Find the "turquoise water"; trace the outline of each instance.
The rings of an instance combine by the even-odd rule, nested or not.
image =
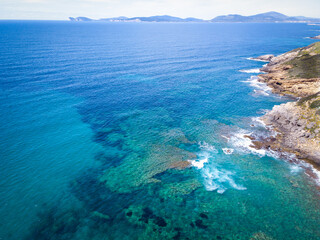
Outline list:
[[[249,133],[268,134],[263,126],[254,119],[273,106],[291,100],[272,95],[265,86],[257,84],[252,77],[255,71],[240,71],[260,68],[264,63],[251,61],[246,58],[270,53],[279,54],[314,42],[304,37],[316,35],[317,27],[303,24],[130,24],[12,21],[0,21],[0,132],[0,239],[320,239],[320,221],[319,192],[317,182],[309,177],[303,168],[249,147],[250,141],[242,136]],[[184,169],[181,164],[189,160],[194,165]]]

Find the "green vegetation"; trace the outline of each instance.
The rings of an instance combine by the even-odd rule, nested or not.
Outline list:
[[[318,93],[310,95],[311,96],[304,97],[300,99],[297,103],[300,107],[301,106],[306,102],[315,98],[318,97],[319,93],[318,91]]]
[[[296,58],[288,62],[288,64],[292,65],[294,67],[289,70],[289,76],[293,78],[304,78],[308,79],[312,78],[316,78],[320,77],[320,55],[313,55],[313,56],[308,53],[304,53],[301,57]]]
[[[320,42],[316,42],[315,44],[314,42],[313,49],[313,50],[316,54],[320,54]]]
[[[320,107],[320,100],[315,100],[317,101],[313,101],[310,105],[310,108],[316,108]]]
[[[287,72],[289,73],[289,77],[294,78],[303,78],[307,79],[314,78],[319,78],[320,76],[320,42],[317,42],[307,47],[303,48],[298,51],[300,51],[297,57],[292,60],[285,63],[286,65],[288,64],[294,66]]]

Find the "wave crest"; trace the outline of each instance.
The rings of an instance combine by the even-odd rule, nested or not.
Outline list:
[[[246,190],[246,188],[241,185],[237,184],[234,179],[235,172],[231,171],[225,169],[221,166],[215,161],[216,156],[215,156],[218,152],[215,147],[205,142],[198,142],[201,152],[197,153],[198,159],[191,161],[191,164],[197,169],[201,170],[201,174],[204,180],[204,184],[207,191],[213,191],[217,190],[217,193],[221,194],[225,192],[229,188],[240,190]]]

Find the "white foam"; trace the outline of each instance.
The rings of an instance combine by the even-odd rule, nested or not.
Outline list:
[[[231,139],[230,138],[224,135],[221,135],[221,137],[225,138],[227,140]]]
[[[308,170],[312,172],[312,176],[308,174],[316,183],[316,184],[320,186],[320,171],[315,168],[310,164],[304,161],[298,159],[296,155],[292,153],[274,151],[270,149],[266,150],[262,149],[257,149],[253,148],[252,140],[245,135],[251,136],[249,135],[253,134],[242,129],[237,133],[236,133],[230,138],[230,142],[235,148],[235,149],[241,153],[248,154],[254,154],[260,156],[260,157],[267,156],[271,157],[275,159],[281,159],[286,161],[289,165],[290,173],[292,174],[296,174],[304,170]],[[269,136],[273,136],[278,133],[272,132]],[[259,121],[259,117],[255,120]],[[230,183],[232,186],[232,181]]]
[[[266,155],[266,150],[260,149],[255,149],[253,146],[252,140],[245,136],[250,136],[252,133],[241,130],[240,132],[236,133],[230,138],[230,142],[239,152],[247,154],[252,153],[261,156],[261,157]]]
[[[206,185],[205,185],[207,190],[209,191],[213,191],[217,190],[217,192],[221,194],[223,193],[230,187],[234,189],[241,190],[246,190],[246,188],[240,185],[236,184],[233,178],[231,177],[235,174],[233,172],[222,169],[219,170],[218,167],[214,166],[209,166],[211,167],[205,168],[202,172],[202,174],[205,180]]]
[[[255,125],[265,128],[266,128],[266,124],[262,121],[260,117],[253,117],[251,118],[254,123],[255,121]]]
[[[223,152],[227,155],[231,155],[234,151],[234,149],[230,148],[222,148]]]
[[[191,164],[196,168],[200,170],[203,177],[206,190],[213,191],[217,190],[217,192],[221,194],[225,192],[229,188],[233,188],[239,190],[245,190],[246,188],[240,185],[236,184],[232,177],[235,173],[226,170],[222,168],[216,163],[214,162],[215,156],[218,152],[215,147],[205,142],[199,142],[199,147],[201,150],[201,152],[197,154],[198,159],[194,160],[190,160]],[[233,148],[232,150],[231,152],[233,152]]]
[[[202,169],[204,167],[205,163],[209,162],[208,161],[208,157],[205,157],[201,159],[192,160],[190,161],[192,166],[197,167],[195,168]]]
[[[255,68],[255,69],[240,70],[238,71],[245,73],[261,73],[260,69],[259,68]]]
[[[204,141],[200,141],[198,144],[200,149],[203,150],[211,152],[217,153],[217,151],[214,146],[211,145]]]
[[[294,164],[291,164],[290,167],[290,172],[294,174],[299,172],[303,169],[299,166]]]
[[[205,163],[208,163],[208,160],[211,156],[212,157],[211,153],[216,153],[218,152],[215,147],[211,145],[204,141],[200,141],[198,144],[200,149],[202,150],[201,152],[196,155],[198,155],[198,159],[194,160],[190,160],[191,165],[199,169],[202,169],[205,165]]]
[[[312,170],[313,172],[316,176],[317,177],[316,182],[319,186],[320,184],[320,171],[316,169],[312,166]]]
[[[318,170],[313,166],[309,163],[302,161],[301,160],[299,164],[302,168],[311,170],[311,172],[312,172],[314,176],[313,177],[309,175],[309,176],[313,178],[316,183],[316,184],[320,186],[320,171]]]
[[[266,85],[268,84],[258,81],[259,80],[258,77],[254,76],[252,76],[247,80],[242,82],[249,83],[250,86],[256,89],[267,91],[267,90],[269,91],[272,89]]]
[[[271,88],[266,85],[268,84],[259,81],[258,77],[254,76],[252,76],[247,80],[241,82],[247,83],[253,88],[254,88],[253,92],[257,95],[269,96],[271,92],[272,89]]]
[[[254,90],[256,89],[253,90],[255,95],[267,96],[271,95],[265,91],[261,90]]]

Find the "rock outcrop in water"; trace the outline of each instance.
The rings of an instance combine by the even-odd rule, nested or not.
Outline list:
[[[320,40],[320,35],[313,37],[310,38],[313,39]]]
[[[293,153],[300,159],[308,160],[320,166],[320,72],[320,41],[303,48],[296,49],[271,59],[270,63],[261,69],[265,74],[259,75],[259,80],[265,83],[272,88],[273,92],[282,95],[289,95],[300,99],[297,101],[279,105],[274,107],[271,111],[264,115],[261,119],[265,124],[277,132],[276,136],[265,139],[261,142],[254,141],[255,147],[269,149],[276,151]]]
[[[253,60],[260,61],[264,61],[269,62],[276,56],[269,54],[268,55],[264,55],[254,58],[251,59]]]

